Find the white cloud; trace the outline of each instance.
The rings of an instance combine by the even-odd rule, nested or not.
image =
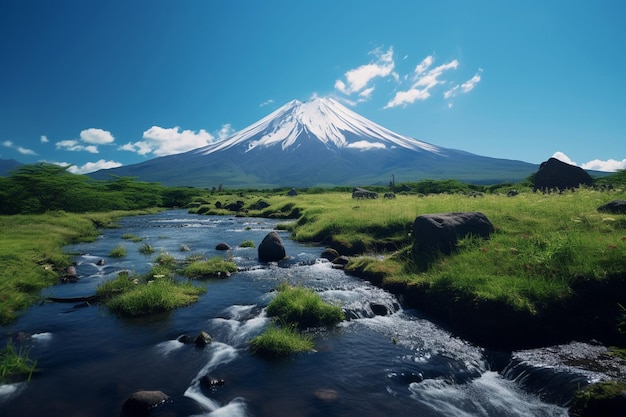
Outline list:
[[[118,162],[114,161],[106,161],[101,159],[96,162],[88,162],[83,165],[79,167],[73,165],[68,168],[68,171],[75,174],[84,174],[100,170],[101,169],[105,169],[114,168],[122,166],[122,164]]]
[[[419,75],[420,74],[424,73],[432,64],[434,60],[432,56],[427,56],[421,63],[417,65],[414,72]]]
[[[153,149],[150,143],[143,141],[140,141],[132,143],[128,143],[118,148],[119,150],[123,150],[127,151],[134,152],[142,156],[152,152]]]
[[[596,159],[585,163],[580,166],[584,169],[601,171],[610,172],[614,172],[620,170],[626,169],[626,158],[620,161],[611,159],[604,161]]]
[[[217,139],[220,140],[226,139],[234,133],[234,128],[233,130],[232,125],[228,123],[229,124],[224,124],[221,129],[217,132]]]
[[[386,52],[382,52],[379,48],[369,52],[377,58],[374,62],[360,66],[354,69],[348,71],[344,74],[346,81],[338,80],[335,83],[335,88],[342,93],[348,95],[358,93],[367,98],[373,89],[367,85],[377,77],[386,77],[391,75],[397,78],[397,74],[393,72],[395,65],[393,58],[393,49],[391,46]],[[366,91],[364,96],[360,93]]]
[[[94,128],[91,128],[81,131],[80,138],[83,142],[96,145],[114,143],[114,138],[111,133],[111,132],[100,129]]]
[[[441,80],[444,72],[458,67],[459,63],[456,59],[442,65],[436,67],[429,70],[434,60],[432,56],[428,56],[419,64],[415,67],[413,78],[413,82],[410,88],[406,90],[396,92],[395,96],[385,105],[385,109],[413,103],[418,100],[423,100],[428,99],[431,95],[430,90],[446,81]]]
[[[363,141],[359,141],[351,143],[346,146],[349,148],[354,148],[363,150],[376,149],[384,149],[387,147],[382,143],[377,143],[369,142],[365,140],[361,140]]]
[[[37,155],[37,153],[31,149],[25,148],[21,146],[16,146],[12,141],[8,140],[7,140],[2,143],[2,145],[8,148],[13,149],[20,153],[20,154],[27,155]]]
[[[48,136],[42,135],[41,134],[40,141],[42,143],[48,143],[49,141],[47,137]]]
[[[458,84],[448,90],[444,92],[444,99],[450,100],[459,94],[464,94],[468,93],[473,90],[476,86],[481,80],[481,74],[483,70],[479,68],[479,72],[477,73],[470,79],[460,85]],[[450,108],[454,105],[450,101],[447,106]]]
[[[274,103],[274,100],[272,99],[270,99],[260,104],[260,107],[264,107],[266,106]]]
[[[127,143],[118,149],[135,152],[141,155],[152,153],[157,156],[163,156],[181,153],[205,146],[213,142],[215,139],[210,133],[203,129],[197,132],[186,130],[181,131],[180,127],[168,128],[164,128],[157,126],[153,126],[143,133],[143,141],[132,143]]]
[[[95,153],[93,154],[99,153],[97,146],[93,145],[88,145],[86,146],[81,144],[76,140],[64,140],[58,142],[55,144],[56,148],[62,150],[79,152],[80,151],[85,151],[91,153]]]
[[[467,93],[473,90],[476,85],[481,81],[481,77],[479,74],[475,74],[472,78],[461,85],[461,90],[463,93]]]
[[[605,161],[597,159],[581,164],[580,167],[587,170],[594,170],[608,172],[614,172],[622,169],[626,169],[626,158],[620,161],[612,159],[609,159]],[[578,166],[578,164],[570,159],[567,155],[562,152],[558,151],[551,156],[554,158],[571,165]]]
[[[577,163],[571,160],[567,155],[560,151],[556,151],[552,156],[552,157],[568,164],[577,166]]]

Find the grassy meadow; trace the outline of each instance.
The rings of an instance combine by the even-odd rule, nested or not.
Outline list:
[[[547,194],[524,191],[513,197],[508,197],[505,190],[499,193],[484,193],[472,198],[465,193],[437,194],[431,195],[400,193],[393,199],[352,199],[350,191],[315,193],[301,193],[294,197],[269,193],[250,193],[243,195],[213,196],[226,206],[230,198],[244,201],[244,207],[257,207],[260,199],[270,205],[262,210],[248,209],[244,215],[282,218],[287,219],[280,227],[290,231],[296,241],[314,243],[334,248],[341,254],[353,256],[345,269],[390,289],[417,290],[424,300],[440,304],[441,309],[468,311],[496,305],[495,314],[505,311],[523,318],[541,318],[554,308],[585,300],[581,295],[588,289],[624,281],[626,272],[626,215],[599,213],[598,207],[612,200],[626,198],[624,190],[601,191],[589,189]],[[484,213],[495,226],[495,232],[488,241],[469,238],[461,241],[457,253],[439,259],[425,272],[418,272],[411,259],[412,223],[422,213],[477,211]],[[215,209],[208,195],[204,200],[205,213],[226,214],[225,210]],[[618,305],[614,302],[615,317],[617,321]]]
[[[98,234],[98,227],[114,227],[114,220],[124,215],[147,213],[144,211],[72,214],[61,211],[55,211],[43,214],[0,216],[0,279],[0,324],[6,324],[14,320],[19,311],[28,307],[38,300],[40,290],[58,282],[66,267],[70,265],[69,255],[63,253],[63,246],[78,241],[88,241],[96,238]]]

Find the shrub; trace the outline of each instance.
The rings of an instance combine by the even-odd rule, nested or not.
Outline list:
[[[182,275],[191,278],[202,278],[223,277],[227,277],[232,273],[237,271],[237,265],[234,263],[219,257],[216,257],[206,260],[192,262],[182,270]]]
[[[278,295],[272,300],[268,306],[267,311],[268,316],[276,317],[280,322],[293,324],[302,329],[310,327],[329,326],[339,323],[344,319],[344,314],[340,308],[324,302],[317,293],[310,289],[302,287],[293,287],[283,283],[278,289]]]
[[[272,357],[278,357],[287,356],[292,353],[312,350],[315,346],[311,336],[305,336],[300,333],[293,327],[278,327],[275,325],[270,325],[264,333],[252,339],[250,343],[250,349],[251,353]]]
[[[250,240],[244,240],[240,245],[240,247],[245,248],[255,248],[255,244],[254,241]]]

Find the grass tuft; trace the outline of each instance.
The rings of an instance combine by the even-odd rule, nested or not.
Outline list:
[[[314,343],[312,337],[307,335],[303,335],[293,327],[279,327],[274,324],[272,324],[260,335],[252,339],[250,343],[250,349],[251,353],[269,357],[281,357],[288,356],[293,353],[298,352],[311,351],[314,347]]]

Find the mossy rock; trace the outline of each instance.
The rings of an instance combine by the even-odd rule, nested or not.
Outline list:
[[[569,411],[569,415],[573,417],[589,417],[596,416],[611,417],[626,416],[626,382],[608,381],[591,384],[580,391],[575,395],[573,403]]]

